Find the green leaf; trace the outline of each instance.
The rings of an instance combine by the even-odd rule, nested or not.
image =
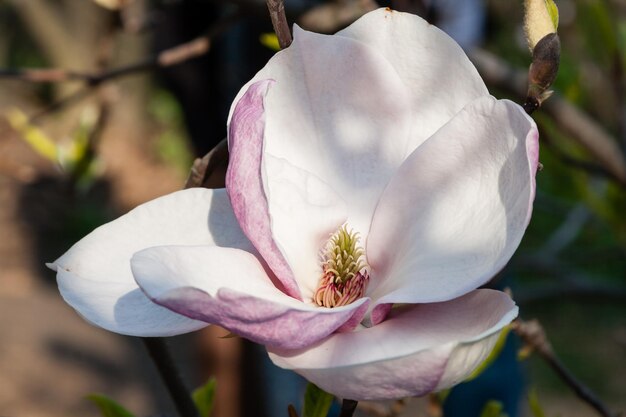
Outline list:
[[[103,417],[134,417],[134,415],[116,402],[108,397],[104,395],[100,394],[90,394],[85,397],[93,403],[98,407]]]
[[[538,397],[534,388],[529,390],[528,396],[528,400],[531,412],[534,417],[546,417],[546,415],[541,406]]]
[[[489,400],[485,405],[479,417],[508,417],[508,415],[502,412],[503,406],[501,402],[494,400]]]
[[[486,358],[484,362],[480,364],[464,382],[467,382],[473,380],[481,374],[497,359],[505,345],[508,334],[510,330],[510,326],[506,326],[502,330],[490,355]]]
[[[213,408],[215,395],[216,383],[215,378],[210,378],[205,384],[195,389],[192,394],[192,398],[198,410],[201,417],[209,417]]]
[[[306,388],[304,400],[303,417],[327,417],[329,411],[335,396],[324,391],[313,384],[309,383]]]

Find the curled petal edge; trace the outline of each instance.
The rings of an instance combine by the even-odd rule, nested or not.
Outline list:
[[[430,392],[451,386],[468,377],[479,364],[486,359],[494,346],[500,331],[517,316],[518,310],[513,302],[506,294],[491,290],[477,290],[457,299],[445,302],[413,306],[392,312],[389,319],[377,326],[358,330],[349,334],[336,334],[306,350],[292,351],[269,349],[270,358],[278,366],[295,371],[323,389],[340,397],[358,400],[380,400],[424,395]]]
[[[208,246],[149,248],[135,254],[131,261],[131,267],[136,281],[147,296],[155,303],[183,316],[202,322],[219,325],[236,334],[261,344],[282,349],[300,349],[311,345],[339,330],[343,331],[354,328],[365,314],[370,302],[370,298],[363,298],[349,305],[331,309],[301,302],[283,293],[273,286],[263,266],[254,255],[237,249]]]
[[[272,237],[271,222],[268,203],[263,186],[261,167],[262,163],[265,129],[264,98],[274,81],[268,79],[251,84],[246,92],[239,100],[234,109],[228,129],[229,163],[226,175],[226,186],[235,215],[244,233],[271,268],[285,293],[301,301],[301,294],[293,273],[283,254]]]

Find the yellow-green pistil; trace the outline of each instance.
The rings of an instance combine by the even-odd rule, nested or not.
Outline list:
[[[322,254],[323,261],[322,268],[323,272],[318,288],[313,299],[317,305],[330,308],[349,304],[361,297],[365,291],[369,278],[364,257],[364,251],[359,245],[359,235],[344,225],[330,238]]]

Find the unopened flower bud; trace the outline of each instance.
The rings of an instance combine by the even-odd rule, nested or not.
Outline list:
[[[524,29],[529,48],[532,52],[541,39],[547,35],[552,33],[556,33],[558,25],[559,16],[557,7],[553,0],[525,0],[525,6]]]
[[[526,101],[524,105],[525,110],[530,113],[540,106],[542,102],[548,98],[553,92],[548,90],[554,81],[558,72],[560,57],[560,43],[559,36],[555,33],[550,33],[542,38],[535,46],[533,50],[533,59],[528,74],[529,84]]]

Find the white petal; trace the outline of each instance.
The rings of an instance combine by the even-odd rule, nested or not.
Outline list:
[[[333,188],[348,205],[350,225],[364,236],[368,229],[375,204],[382,190],[408,152],[407,145],[410,127],[410,113],[408,93],[393,67],[379,54],[363,44],[344,37],[321,35],[304,31],[296,27],[294,31],[294,42],[290,47],[276,54],[264,68],[240,92],[235,103],[242,97],[252,83],[266,79],[275,80],[265,99],[265,146],[264,151],[314,175]]]
[[[157,303],[192,318],[221,325],[234,333],[248,338],[260,344],[293,349],[313,344],[341,327],[347,322],[353,323],[355,314],[358,323],[367,309],[368,299],[363,298],[350,305],[332,309],[321,308],[311,303],[304,303],[281,292],[271,281],[259,260],[250,253],[237,249],[209,246],[175,247],[150,248],[133,255],[132,268],[135,278],[143,290]]]
[[[413,153],[405,162],[386,188],[375,213],[367,243],[368,260],[372,269],[369,295],[378,303],[406,303],[445,301],[459,296],[487,282],[506,264],[518,246],[529,221],[534,197],[538,150],[538,135],[536,125],[519,106],[509,101],[497,101],[491,97],[484,97],[473,102]]]
[[[275,364],[286,369],[292,369],[323,389],[340,397],[356,400],[378,400],[422,395],[458,382],[468,376],[488,355],[495,342],[494,335],[516,317],[518,309],[506,294],[491,290],[477,290],[455,300],[439,303],[417,305],[393,311],[389,319],[376,326],[347,333],[336,334],[311,348],[296,351],[270,350],[270,357]]]
[[[264,171],[270,180],[266,181],[265,187],[272,224],[271,228],[275,241],[280,248],[291,268],[299,287],[304,302],[312,300],[322,274],[320,252],[332,234],[347,220],[347,207],[332,188],[313,175],[292,165],[284,159],[280,159],[266,153],[263,160]]]
[[[397,72],[410,95],[410,103],[414,125],[411,135],[410,152],[428,138],[468,103],[481,96],[488,95],[487,89],[477,71],[458,44],[441,30],[415,15],[381,8],[365,15],[347,28],[337,33],[337,35],[351,38],[364,43],[385,57]]]
[[[251,245],[241,232],[232,212],[225,190],[209,190],[197,188],[177,192],[146,203],[115,220],[98,228],[77,243],[49,267],[57,271],[57,279],[63,298],[87,320],[99,326],[114,332],[139,336],[165,336],[188,332],[203,327],[206,323],[188,319],[151,302],[136,285],[130,269],[130,259],[135,252],[153,246],[164,245],[201,244],[234,247],[252,251]]]
[[[147,337],[160,336],[170,336],[190,332],[205,327],[207,323],[190,319],[182,315],[173,312],[152,302],[144,294],[133,281],[104,283],[100,281],[87,279],[61,267],[57,267],[57,281],[60,292],[66,302],[70,305],[87,321],[99,327],[122,334]]]

